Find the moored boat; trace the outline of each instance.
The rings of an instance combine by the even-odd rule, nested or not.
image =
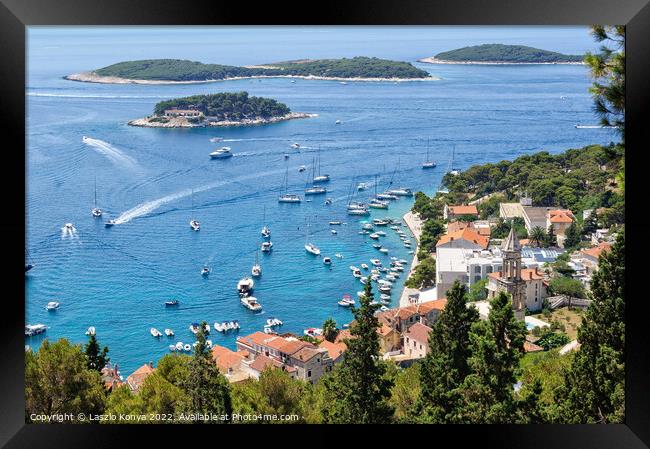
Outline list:
[[[242,305],[252,311],[257,312],[262,310],[262,307],[254,296],[245,296],[240,298],[240,301]]]

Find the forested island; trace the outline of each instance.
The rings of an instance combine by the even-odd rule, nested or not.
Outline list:
[[[155,105],[153,115],[140,119],[130,121],[129,125],[136,126],[177,128],[175,127],[234,126],[264,124],[299,118],[305,118],[315,116],[315,114],[298,113],[292,112],[288,106],[273,99],[261,97],[249,96],[247,92],[240,92],[236,93],[222,93],[203,95],[198,95],[162,101]]]
[[[206,64],[194,61],[173,59],[157,59],[120,62],[94,71],[68,75],[65,79],[76,81],[123,84],[128,83],[150,84],[207,82],[247,78],[282,77],[334,80],[385,81],[433,80],[428,72],[414,67],[411,63],[367,57],[312,60],[300,60],[245,67],[216,64]]]
[[[439,53],[432,57],[422,58],[419,62],[436,63],[465,64],[579,64],[583,63],[583,55],[566,55],[561,53],[519,45],[489,44],[483,44],[484,45],[470,46]]]

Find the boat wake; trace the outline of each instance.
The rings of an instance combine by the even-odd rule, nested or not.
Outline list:
[[[109,143],[101,140],[83,136],[82,141],[89,146],[107,158],[116,165],[132,170],[138,167],[137,161]]]
[[[69,240],[74,241],[78,243],[81,243],[77,230],[72,226],[63,226],[61,229],[61,240]]]

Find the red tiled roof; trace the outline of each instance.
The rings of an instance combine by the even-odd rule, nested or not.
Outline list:
[[[543,280],[543,273],[536,269],[522,269],[521,274],[522,280],[526,281],[533,280]],[[502,276],[502,272],[497,272],[489,273],[487,277],[498,279]]]
[[[455,215],[478,215],[478,211],[476,205],[448,205],[449,212]]]
[[[258,355],[254,361],[249,365],[251,369],[261,373],[266,368],[270,366],[279,369],[289,372],[295,372],[296,368],[287,365],[277,360],[271,358],[264,355]]]
[[[474,227],[472,222],[456,221],[447,224],[447,233],[450,234],[455,232],[460,231],[466,228],[472,228]]]
[[[296,352],[291,355],[291,358],[299,360],[305,362],[310,360],[318,354],[322,354],[322,352],[313,347],[303,347]]]
[[[425,344],[428,342],[428,338],[430,331],[431,333],[431,328],[423,324],[418,322],[409,327],[408,331],[404,335],[409,338],[418,342]]]
[[[573,222],[574,218],[573,214],[570,210],[562,209],[556,210],[550,210],[547,216],[551,223],[569,223]]]
[[[347,346],[342,342],[330,342],[324,339],[320,342],[319,347],[326,349],[331,359],[335,360],[347,350]]]
[[[244,354],[240,352],[234,352],[229,349],[222,346],[217,345],[213,345],[211,352],[212,356],[220,370],[227,373],[230,369],[234,369],[238,367],[245,358]],[[247,353],[248,352],[242,351],[243,352]]]
[[[144,381],[146,377],[153,373],[156,369],[148,364],[145,364],[139,368],[133,373],[127,377],[127,383],[133,390],[137,390],[141,386]]]
[[[436,246],[440,246],[447,243],[452,242],[455,240],[464,240],[472,242],[478,245],[484,249],[488,247],[489,239],[482,235],[472,228],[466,227],[466,228],[450,233],[442,235],[436,245]]]
[[[541,347],[533,343],[528,341],[524,341],[524,351],[527,352],[535,352],[542,351],[545,350]]]
[[[585,255],[598,259],[600,255],[603,251],[608,251],[611,249],[612,245],[606,242],[601,242],[600,244],[594,247],[579,251]]]

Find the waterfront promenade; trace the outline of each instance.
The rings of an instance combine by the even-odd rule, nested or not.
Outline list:
[[[419,246],[420,238],[422,231],[423,223],[419,216],[409,211],[403,217],[404,220],[415,239],[418,246]],[[419,293],[419,290],[411,288],[405,286],[400,297],[399,307],[404,307],[410,305],[409,300],[409,295]],[[418,265],[417,250],[416,249],[407,277],[408,278]]]

